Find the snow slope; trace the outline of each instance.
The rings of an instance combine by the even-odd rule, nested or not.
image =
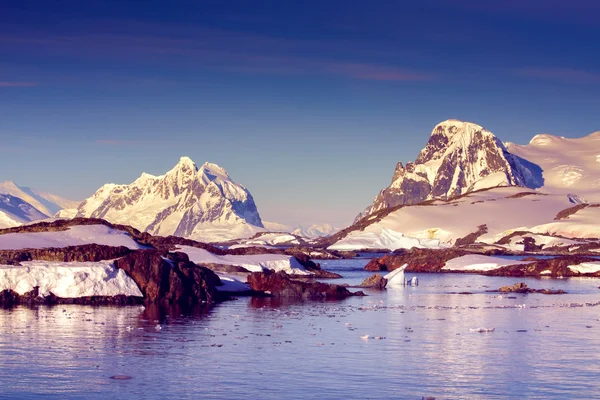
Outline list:
[[[522,265],[531,264],[533,261],[521,261],[509,260],[497,257],[481,255],[466,255],[447,261],[442,270],[462,272],[467,271],[489,271],[510,265]]]
[[[330,224],[324,223],[326,224],[315,224],[308,226],[300,226],[291,232],[292,234],[306,238],[312,239],[325,236],[328,236],[340,230],[340,229]]]
[[[290,245],[297,245],[300,243],[296,236],[287,233],[277,232],[269,233],[271,232],[266,232],[261,234],[254,238],[242,240],[240,244],[248,246],[262,246],[269,247],[267,246]]]
[[[11,181],[6,181],[4,182],[0,182],[0,194],[8,194],[19,198],[28,203],[41,212],[47,217],[52,216],[62,209],[75,208],[79,203],[79,202],[66,199],[56,195],[39,191],[31,188],[19,186]]]
[[[30,204],[19,198],[11,195],[0,194],[0,229],[18,226],[25,223],[46,218],[47,216],[34,207]]]
[[[128,185],[107,184],[102,187],[92,196],[80,204],[77,213],[78,217],[102,218],[111,222],[130,225],[140,230],[163,236],[174,235],[204,241],[221,241],[241,237],[247,237],[264,230],[264,228],[254,201],[248,190],[232,181],[224,169],[215,164],[207,163],[198,168],[192,160],[183,156],[177,165],[163,176],[155,176],[144,173],[135,181]]]
[[[0,291],[10,289],[21,295],[38,287],[40,296],[45,297],[51,293],[62,298],[74,298],[92,296],[109,296],[122,295],[143,297],[136,283],[124,271],[116,268],[111,261],[89,262],[62,262],[31,261],[27,262],[21,262],[22,266],[10,266],[0,265]]]
[[[306,270],[294,257],[290,256],[275,254],[245,255],[216,255],[206,250],[189,246],[179,246],[179,251],[186,253],[191,261],[195,263],[209,263],[238,266],[242,267],[252,272],[261,272],[267,269],[275,271],[284,271],[289,274],[302,275],[311,275],[312,273]]]
[[[541,191],[553,193],[574,193],[588,201],[600,201],[600,132],[596,132],[584,137],[575,139],[543,134],[537,135],[526,145],[519,145],[512,143],[506,143],[507,150],[531,162],[536,164],[542,168],[544,181]]]
[[[95,243],[95,244],[111,246],[125,246],[131,249],[140,249],[144,247],[140,245],[127,233],[104,225],[84,225],[82,226],[73,226],[64,231],[48,232],[35,232],[11,233],[0,235],[0,250],[4,250],[34,248],[38,249],[55,247],[59,248],[89,244]]]
[[[593,273],[600,271],[600,262],[586,262],[588,263],[583,263],[575,265],[569,266],[568,267],[571,271],[582,274]]]
[[[386,248],[392,250],[399,248],[422,247],[436,248],[455,244],[456,240],[478,230],[479,225],[487,225],[488,232],[479,237],[478,241],[492,243],[515,231],[525,231],[542,234],[546,233],[562,235],[572,238],[593,238],[600,237],[600,208],[588,207],[563,220],[554,220],[558,212],[573,206],[568,196],[559,194],[543,195],[534,191],[517,187],[501,187],[469,194],[451,201],[436,201],[431,205],[419,205],[407,206],[390,213],[382,219],[367,226],[363,231],[355,230],[328,248],[339,250],[351,250],[359,248]],[[532,194],[522,196],[525,191]]]

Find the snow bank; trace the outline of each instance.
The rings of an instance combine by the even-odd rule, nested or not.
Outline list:
[[[268,245],[273,246],[281,244],[300,244],[296,237],[290,234],[282,233],[265,233],[254,239],[249,239],[243,242],[244,243],[250,245],[256,245],[263,246]]]
[[[600,208],[588,207],[563,220],[553,220],[560,211],[573,206],[566,194],[555,194],[545,195],[520,187],[503,187],[473,193],[451,201],[436,201],[431,204],[407,206],[390,213],[379,221],[367,226],[361,231],[353,231],[329,248],[339,250],[356,250],[364,248],[384,248],[391,249],[417,247],[435,248],[451,246],[458,239],[477,231],[479,226],[486,225],[488,232],[479,237],[477,241],[491,244],[516,231],[530,232],[534,234],[562,236],[570,238],[600,238]],[[548,241],[547,246],[557,244],[559,240],[544,239],[540,235],[539,240]]]
[[[377,232],[361,231],[353,231],[346,237],[327,248],[330,250],[349,250],[372,249],[388,249],[392,251],[400,248],[409,249],[413,247],[422,248],[444,248],[449,246],[442,244],[439,239],[429,239],[404,236],[404,234],[392,229],[384,228]]]
[[[547,248],[557,246],[561,247],[585,244],[587,242],[578,241],[570,239],[538,234],[527,234],[516,236],[511,238],[508,244],[501,246],[514,251],[524,251],[524,246],[523,242],[524,238],[528,237],[534,239],[536,245],[544,245],[544,248]],[[519,241],[522,244],[518,244]]]
[[[273,254],[245,255],[223,255],[225,256],[216,255],[206,250],[189,246],[179,246],[178,250],[187,254],[192,262],[199,263],[209,263],[238,266],[242,267],[252,272],[261,272],[265,270],[284,271],[289,274],[304,275],[312,275],[312,273],[306,270],[294,257],[285,255]]]
[[[21,262],[22,266],[10,266],[0,265],[0,290],[10,289],[19,294],[23,294],[38,286],[40,296],[47,296],[51,292],[55,295],[62,298],[74,298],[92,296],[109,296],[122,295],[143,297],[135,282],[123,270],[117,269],[111,261],[89,262],[59,262],[31,261],[29,262]]]
[[[480,255],[467,255],[459,257],[447,261],[442,270],[453,271],[489,271],[510,265],[531,264],[533,261],[521,261],[511,260],[495,257]]]
[[[0,250],[9,250],[29,248],[37,248],[35,249],[55,247],[58,248],[96,243],[95,244],[111,246],[125,246],[131,249],[140,249],[144,247],[134,241],[132,237],[126,232],[114,229],[104,225],[86,225],[84,226],[74,226],[65,231],[47,232],[12,233],[0,235]]]
[[[236,244],[234,245],[228,246],[228,249],[232,249],[230,250],[241,248],[258,247],[266,249],[276,249],[279,247],[275,246],[266,245],[246,244]]]
[[[223,285],[216,287],[217,291],[226,292],[246,292],[251,290],[250,284],[243,282],[239,276],[236,276],[227,274],[217,273]]]
[[[596,272],[600,271],[600,262],[587,262],[585,263],[578,264],[576,265],[568,266],[569,269],[574,272],[582,274],[596,273]]]

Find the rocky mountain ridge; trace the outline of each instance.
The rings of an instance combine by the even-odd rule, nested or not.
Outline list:
[[[156,176],[144,173],[132,183],[123,185],[109,184],[103,186],[93,195],[81,203],[77,209],[76,217],[102,218],[114,223],[129,224],[142,231],[146,231],[154,235],[168,236],[172,235],[208,241],[217,241],[235,236],[249,236],[264,228],[254,200],[247,189],[233,181],[223,167],[210,163],[206,163],[199,167],[188,157],[182,157],[175,167],[164,175]]]
[[[542,186],[543,181],[539,167],[509,152],[504,145],[493,133],[474,123],[455,120],[448,120],[436,125],[431,134],[427,144],[415,160],[404,165],[400,161],[396,167],[391,184],[380,192],[372,204],[358,216],[357,220],[382,209],[403,205],[417,204],[427,200],[438,199],[444,200],[480,189],[499,186],[520,186],[534,188]]]

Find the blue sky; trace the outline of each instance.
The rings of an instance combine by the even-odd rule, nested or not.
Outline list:
[[[538,132],[576,137],[600,130],[600,31],[598,2],[577,0],[485,1],[481,0],[363,1],[210,1],[5,1],[0,6],[0,178],[82,200],[106,182],[130,183],[142,172],[163,174],[185,154],[200,164],[207,160],[226,167],[233,179],[249,188],[264,219],[292,224],[322,222],[348,224],[390,181],[396,162],[414,160],[435,124],[450,117],[473,121],[491,130],[503,140],[525,143]]]

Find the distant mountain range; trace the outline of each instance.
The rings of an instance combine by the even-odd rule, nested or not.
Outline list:
[[[66,199],[59,196],[29,188],[20,186],[11,181],[0,182],[0,228],[16,226],[33,221],[42,219],[49,218],[62,209],[67,208],[76,207],[79,202]]]
[[[52,216],[62,209],[69,208],[75,208],[80,202],[66,199],[56,195],[17,185],[17,184],[11,181],[5,181],[0,183],[0,194],[5,194],[14,196],[28,203],[44,214],[49,217]]]
[[[299,237],[311,239],[332,235],[339,239],[349,232],[376,230],[372,234],[398,235],[414,222],[409,211],[403,211],[401,220],[387,221],[380,231],[373,226],[399,207],[432,204],[436,201],[451,202],[469,194],[496,187],[520,187],[565,197],[571,204],[584,204],[600,200],[600,131],[582,138],[572,139],[544,134],[537,135],[527,145],[505,144],[491,132],[476,123],[448,119],[435,126],[426,145],[414,162],[398,163],[391,182],[357,218],[354,225],[341,231],[330,224],[303,226],[291,228],[281,224],[262,221],[253,197],[245,187],[234,182],[223,168],[216,164],[205,163],[199,167],[188,157],[182,157],[175,167],[162,176],[155,176],[144,173],[131,184],[106,184],[82,202],[71,201],[55,195],[20,186],[10,181],[0,183],[0,228],[19,225],[36,220],[54,217],[61,218],[85,217],[102,218],[114,223],[126,224],[155,235],[173,235],[211,242],[223,242],[239,238],[247,238],[264,231],[289,232]],[[457,237],[432,226],[419,233],[420,238]],[[460,210],[468,216],[469,210]]]

